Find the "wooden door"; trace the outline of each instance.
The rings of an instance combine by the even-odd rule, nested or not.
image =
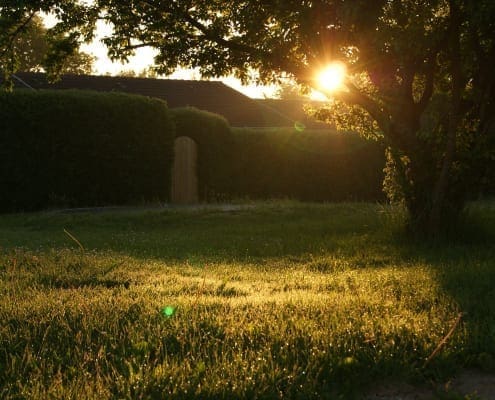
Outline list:
[[[197,164],[197,145],[195,141],[188,137],[183,136],[176,138],[174,145],[174,162],[172,174],[172,179],[171,202],[177,204],[193,204],[199,202],[198,193]]]

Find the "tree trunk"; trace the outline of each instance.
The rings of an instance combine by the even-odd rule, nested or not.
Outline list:
[[[433,199],[435,194],[431,184],[427,184],[425,180],[421,185],[416,180],[413,195],[406,199],[406,205],[409,215],[409,222],[408,227],[410,232],[419,237],[430,240],[435,240],[452,231],[456,228],[461,213],[464,207],[464,198],[455,190],[449,190],[450,188],[446,187],[441,199],[434,203]]]
[[[423,141],[420,147],[408,152],[406,165],[396,169],[395,171],[399,178],[399,184],[403,192],[404,200],[409,216],[408,230],[420,238],[435,239],[454,227],[463,208],[465,198],[457,185],[453,185],[449,175],[439,184],[439,180],[444,179],[441,174],[449,174],[451,170],[452,160],[446,169],[444,166],[445,160],[441,164],[431,147],[431,142]]]
[[[440,174],[434,186],[432,197],[432,204],[428,224],[428,230],[431,236],[436,236],[441,229],[443,209],[449,204],[444,204],[447,194],[449,184],[449,180],[456,149],[456,136],[459,123],[459,117],[461,100],[462,82],[460,43],[460,17],[458,8],[454,1],[450,1],[451,24],[450,29],[450,53],[451,91],[451,100],[449,114],[449,119],[445,152],[441,166]]]

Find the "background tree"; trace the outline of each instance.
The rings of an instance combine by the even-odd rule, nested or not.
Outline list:
[[[293,82],[284,82],[279,84],[279,88],[276,90],[275,95],[276,98],[284,100],[295,100],[304,101],[304,100],[308,101],[309,99],[308,94],[306,88]]]
[[[16,37],[13,43],[14,51],[17,57],[17,70],[27,72],[41,72],[44,68],[45,60],[50,53],[50,42],[57,39],[50,36],[40,16],[35,15],[26,26],[25,30]],[[95,57],[87,53],[75,49],[72,54],[63,60],[60,70],[62,73],[83,74],[89,74],[93,72],[93,66]]]
[[[154,79],[158,78],[158,76],[156,72],[150,67],[146,68],[144,68],[138,71],[131,69],[124,69],[120,71],[116,74],[116,76],[127,77],[146,78],[150,78]]]
[[[17,58],[18,68],[21,71],[30,71],[37,72],[41,70],[41,63],[44,56],[47,52],[46,30],[40,17],[35,15],[26,26],[24,31],[14,39],[13,44]]]
[[[82,42],[89,42],[94,36],[94,31],[98,13],[98,8],[85,2],[81,3],[77,0],[38,0],[22,1],[0,0],[0,73],[3,79],[3,87],[9,89],[13,88],[11,74],[22,69],[39,70],[41,64],[48,74],[49,79],[54,79],[62,73],[67,72],[80,73],[87,72],[93,61],[92,57],[87,54],[79,52],[79,47]],[[39,16],[40,12],[53,13],[60,21],[50,29],[44,29]]]

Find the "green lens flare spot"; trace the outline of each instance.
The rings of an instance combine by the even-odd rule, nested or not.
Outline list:
[[[351,357],[347,357],[343,359],[342,364],[348,366],[352,366],[356,364],[357,364],[357,360],[355,358]]]
[[[172,317],[176,312],[177,308],[172,306],[167,306],[163,308],[162,307],[161,313],[163,316],[168,317]]]
[[[306,127],[302,122],[298,121],[297,120],[294,124],[294,129],[299,132],[303,132],[306,128]]]

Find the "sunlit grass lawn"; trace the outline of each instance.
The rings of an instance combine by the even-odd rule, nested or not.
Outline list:
[[[462,368],[480,368],[495,372],[495,207],[490,203],[474,205],[469,213],[475,228],[458,234],[460,240],[435,247],[410,243],[395,232],[401,225],[401,212],[383,206],[363,204],[320,205],[282,202],[261,204],[225,211],[215,207],[198,210],[174,209],[76,213],[49,212],[37,214],[0,216],[0,398],[106,399],[261,398],[350,398],[383,381],[407,381],[419,384],[448,377]],[[438,346],[460,313],[466,313],[445,346],[425,365],[427,359]]]

